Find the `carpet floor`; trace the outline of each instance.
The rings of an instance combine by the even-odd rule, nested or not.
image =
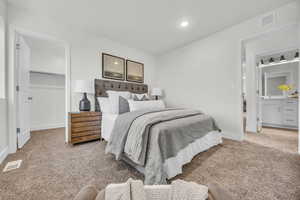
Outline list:
[[[96,184],[99,189],[103,189],[107,184],[112,183],[124,182],[130,177],[137,179],[144,179],[141,175],[124,163],[115,161],[113,157],[104,153],[105,143],[97,141],[73,146],[64,144],[64,129],[55,129],[46,131],[34,132],[30,141],[19,151],[16,154],[10,155],[0,167],[0,200],[49,200],[63,200],[72,199],[81,188],[88,184]],[[194,181],[201,184],[206,184],[210,182],[215,182],[226,188],[229,191],[238,199],[249,200],[280,200],[284,199],[293,200],[300,200],[300,156],[275,149],[248,142],[237,142],[225,139],[223,144],[213,148],[196,156],[191,163],[184,166],[183,174],[176,177],[189,181]],[[19,169],[4,173],[2,171],[6,163],[18,159],[23,159],[22,165]]]

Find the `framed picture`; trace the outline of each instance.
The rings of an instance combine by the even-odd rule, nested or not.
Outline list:
[[[126,60],[126,68],[127,66],[126,75],[126,80],[132,82],[144,83],[144,64],[142,63],[137,62],[129,60]]]
[[[102,53],[102,77],[105,78],[119,80],[125,80],[125,59],[120,57],[119,57],[104,53]]]

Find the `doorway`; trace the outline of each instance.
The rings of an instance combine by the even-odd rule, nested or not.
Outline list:
[[[17,85],[17,144],[18,148],[22,148],[29,140],[33,132],[37,133],[37,131],[61,128],[65,128],[66,117],[65,114],[65,90],[65,62],[65,51],[64,47],[61,43],[53,41],[49,41],[31,36],[18,34],[16,39],[17,43],[16,53]]]
[[[291,153],[297,153],[298,149],[299,105],[299,100],[298,96],[299,86],[299,30],[298,25],[294,25],[267,33],[242,41],[242,76],[243,119],[243,125],[246,140],[265,146],[274,148]]]
[[[9,29],[9,54],[8,87],[8,99],[10,103],[8,108],[9,122],[9,153],[15,153],[18,148],[22,148],[30,138],[30,131],[42,130],[61,127],[64,127],[65,136],[65,142],[68,142],[68,120],[67,118],[71,103],[70,96],[70,46],[65,42],[50,36],[29,31],[10,26]],[[51,111],[60,111],[59,117],[55,116],[53,112],[47,111],[55,102],[55,110],[53,106]],[[20,65],[26,65],[19,68],[20,59],[23,59]],[[19,95],[20,91],[24,91],[23,95]],[[48,102],[52,97],[52,102]],[[60,94],[58,98],[57,94]]]

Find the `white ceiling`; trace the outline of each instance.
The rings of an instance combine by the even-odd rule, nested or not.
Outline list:
[[[182,46],[195,40],[199,39],[228,27],[236,24],[263,13],[279,7],[294,0],[84,0],[7,0],[11,5],[26,9],[30,12],[47,16],[60,23],[70,26],[74,26],[93,34],[106,37],[132,47],[138,48],[154,54],[161,54],[174,48]],[[183,20],[189,20],[190,26],[183,30],[177,26]]]

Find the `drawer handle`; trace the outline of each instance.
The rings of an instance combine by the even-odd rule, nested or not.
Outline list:
[[[294,122],[295,120],[286,119],[286,121],[290,122]]]
[[[296,111],[293,109],[286,109],[286,111]]]
[[[295,102],[288,102],[290,101],[286,102],[286,103],[291,104],[297,103]]]

